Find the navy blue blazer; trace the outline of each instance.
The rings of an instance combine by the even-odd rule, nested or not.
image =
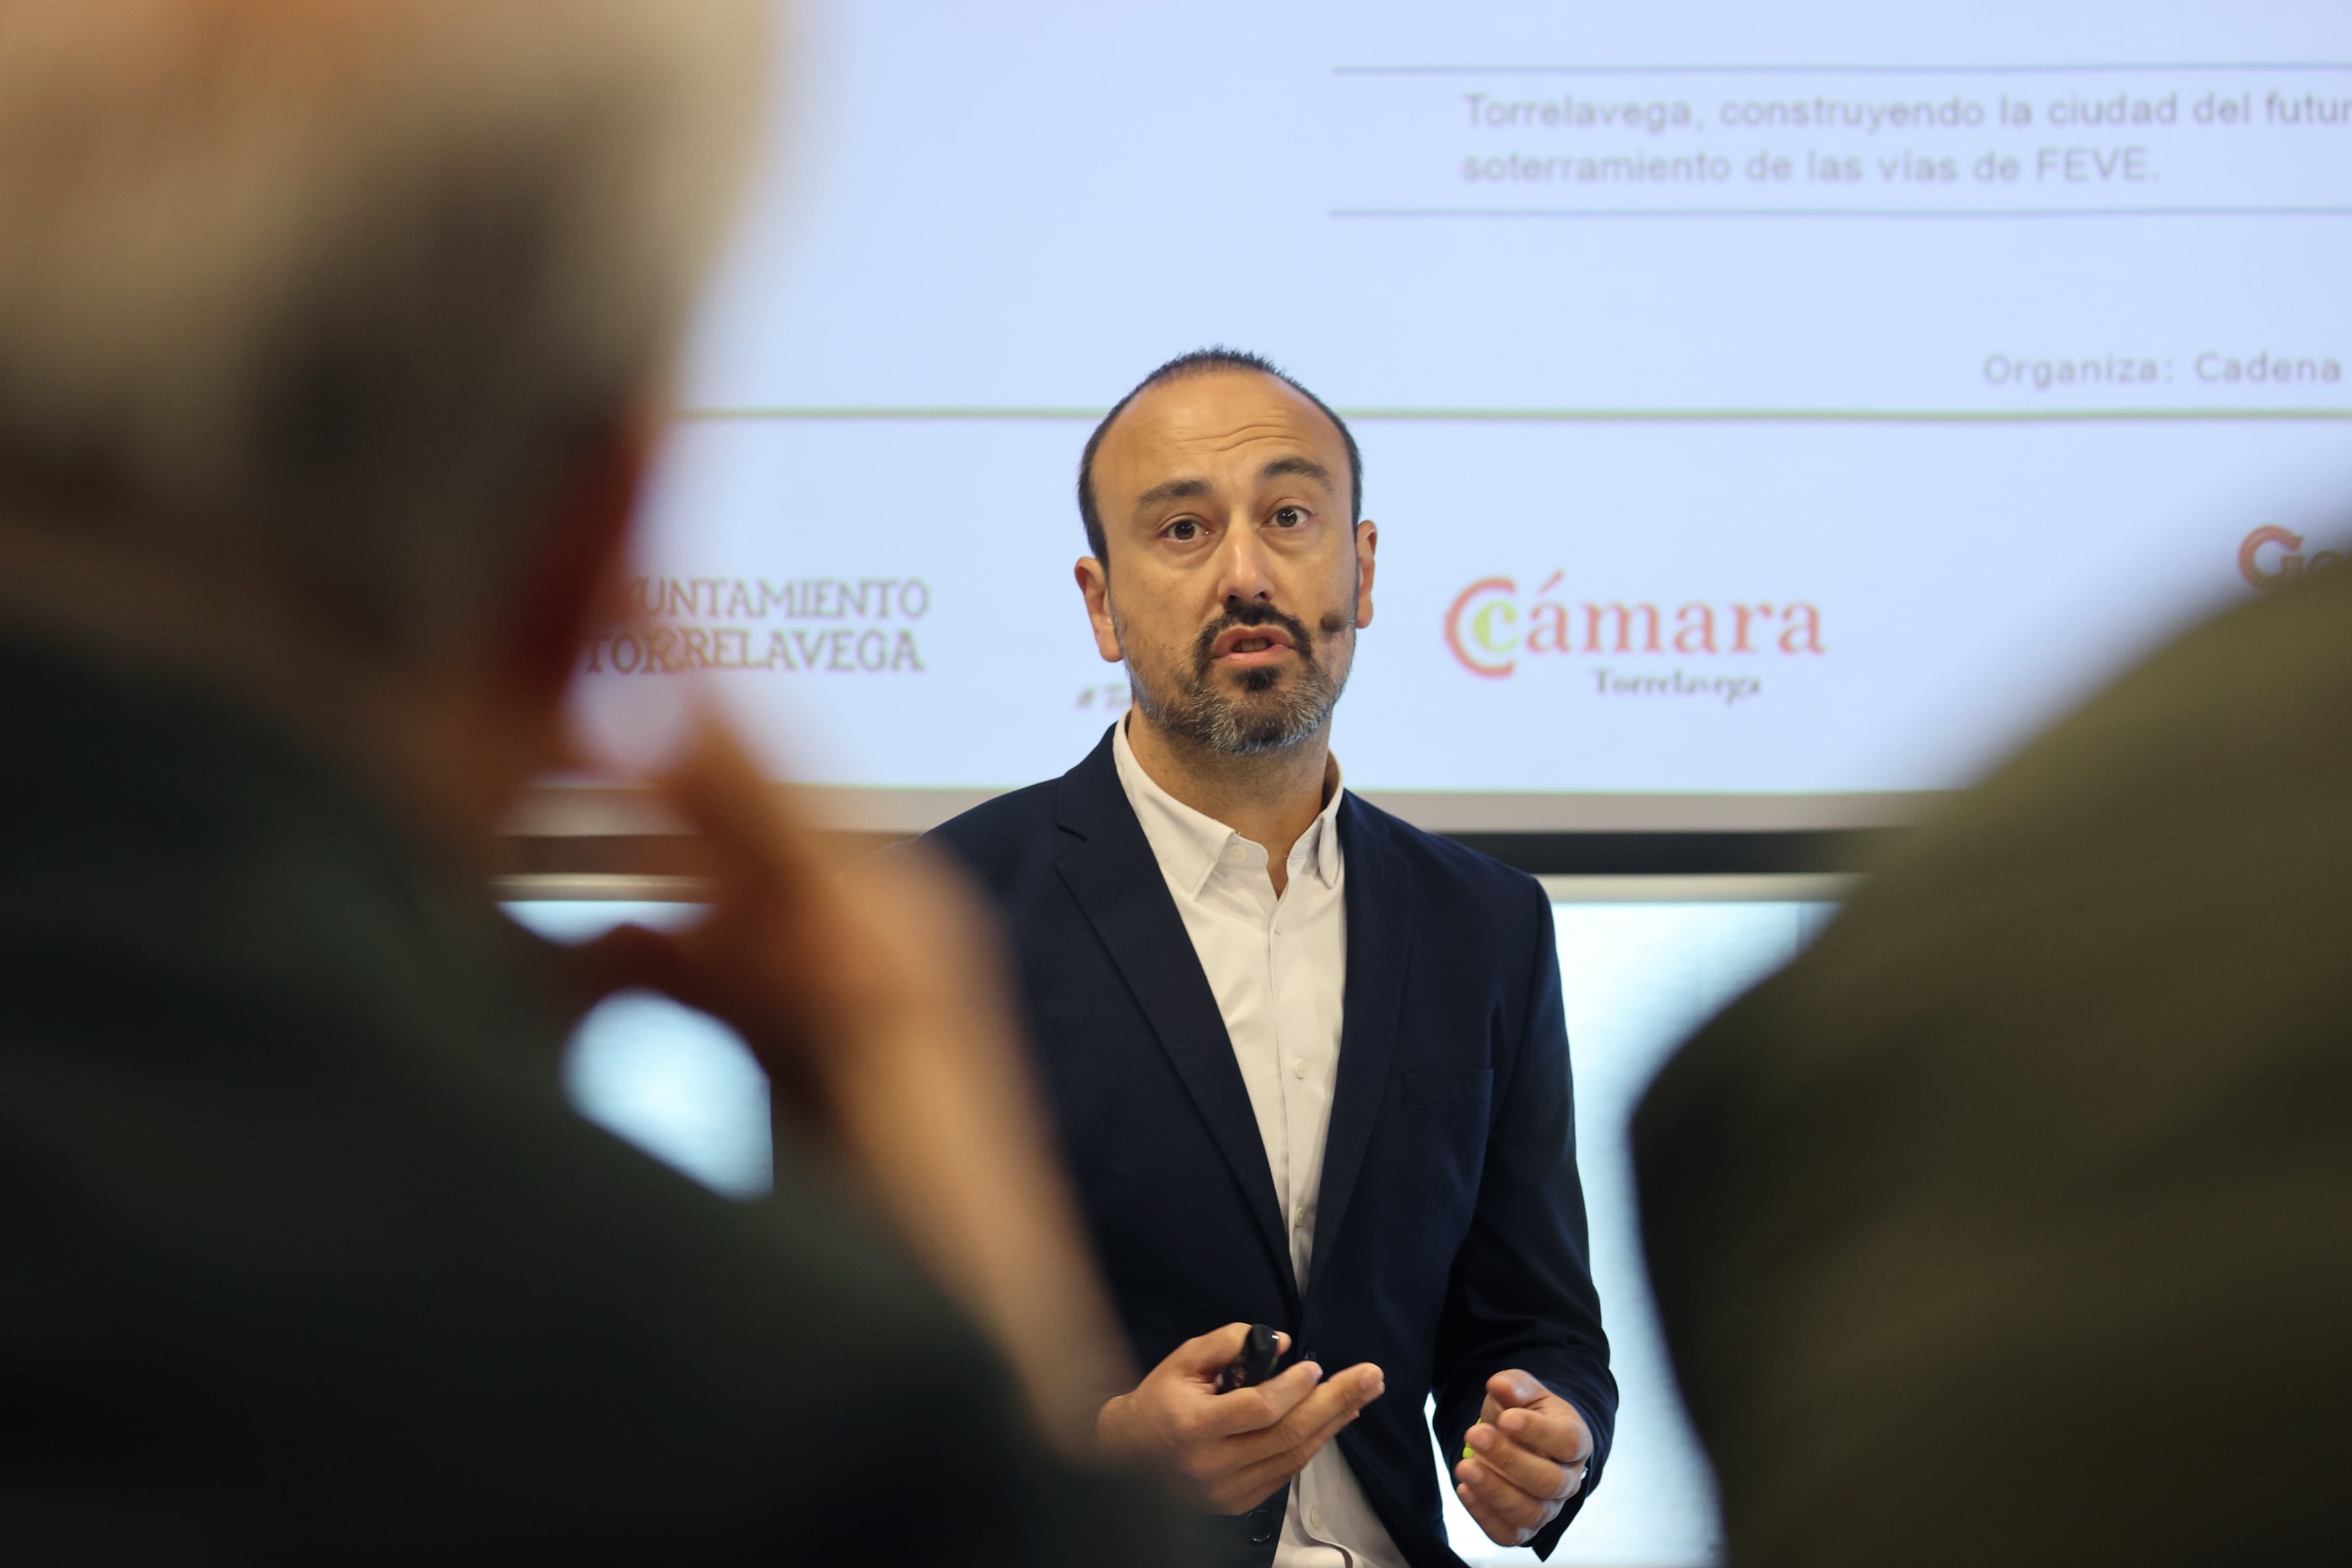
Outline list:
[[[1494,1372],[1523,1367],[1577,1406],[1597,1445],[1584,1490],[1533,1543],[1546,1554],[1606,1468],[1617,1399],[1588,1259],[1560,984],[1549,900],[1533,879],[1347,796],[1337,817],[1346,865],[1347,964],[1341,1042],[1308,1289],[1298,1292],[1267,1158],[1216,1001],[1140,826],[1118,780],[1109,735],[1067,775],[1000,797],[934,830],[996,899],[1014,945],[1042,1071],[1115,1302],[1139,1366],[1154,1366],[1182,1341],[1236,1320],[1273,1324],[1331,1371],[1368,1360],[1383,1368],[1388,1391],[1337,1439],[1352,1470],[1412,1568],[1459,1564],[1443,1538],[1439,1474],[1423,1417],[1423,1390],[1435,1393],[1438,1449],[1457,1457]],[[1236,1562],[1270,1562],[1287,1489],[1231,1524]]]

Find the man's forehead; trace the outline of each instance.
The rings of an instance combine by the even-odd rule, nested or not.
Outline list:
[[[1212,468],[1237,462],[1253,464],[1288,452],[1318,458],[1332,475],[1345,468],[1344,443],[1331,421],[1309,400],[1282,381],[1260,372],[1238,370],[1185,376],[1154,386],[1137,395],[1107,433],[1097,460],[1119,469],[1140,489],[1155,483],[1171,462]]]

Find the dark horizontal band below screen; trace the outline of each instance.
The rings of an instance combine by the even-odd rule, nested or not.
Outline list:
[[[1901,828],[1858,828],[1780,831],[1632,831],[1455,833],[1446,837],[1520,869],[1539,876],[1699,876],[1844,873],[1863,870],[1884,856]],[[578,877],[692,878],[709,869],[693,853],[690,839],[672,834],[613,834],[609,835],[510,836],[501,840],[497,875],[510,878]],[[879,849],[907,836],[887,833],[827,835],[851,853]]]

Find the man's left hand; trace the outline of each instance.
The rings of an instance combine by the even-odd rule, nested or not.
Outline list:
[[[1543,1528],[1582,1487],[1593,1446],[1590,1431],[1575,1408],[1524,1371],[1509,1370],[1489,1378],[1478,1424],[1469,1429],[1465,1440],[1469,1453],[1454,1466],[1457,1493],[1472,1516],[1492,1540],[1506,1547],[1523,1545]]]

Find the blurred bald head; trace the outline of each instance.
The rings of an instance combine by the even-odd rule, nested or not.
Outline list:
[[[763,63],[762,5],[747,0],[0,0],[0,523],[84,534],[161,561],[198,559],[268,583],[372,646],[400,655],[471,635],[495,614],[581,456],[659,376],[746,158]]]

